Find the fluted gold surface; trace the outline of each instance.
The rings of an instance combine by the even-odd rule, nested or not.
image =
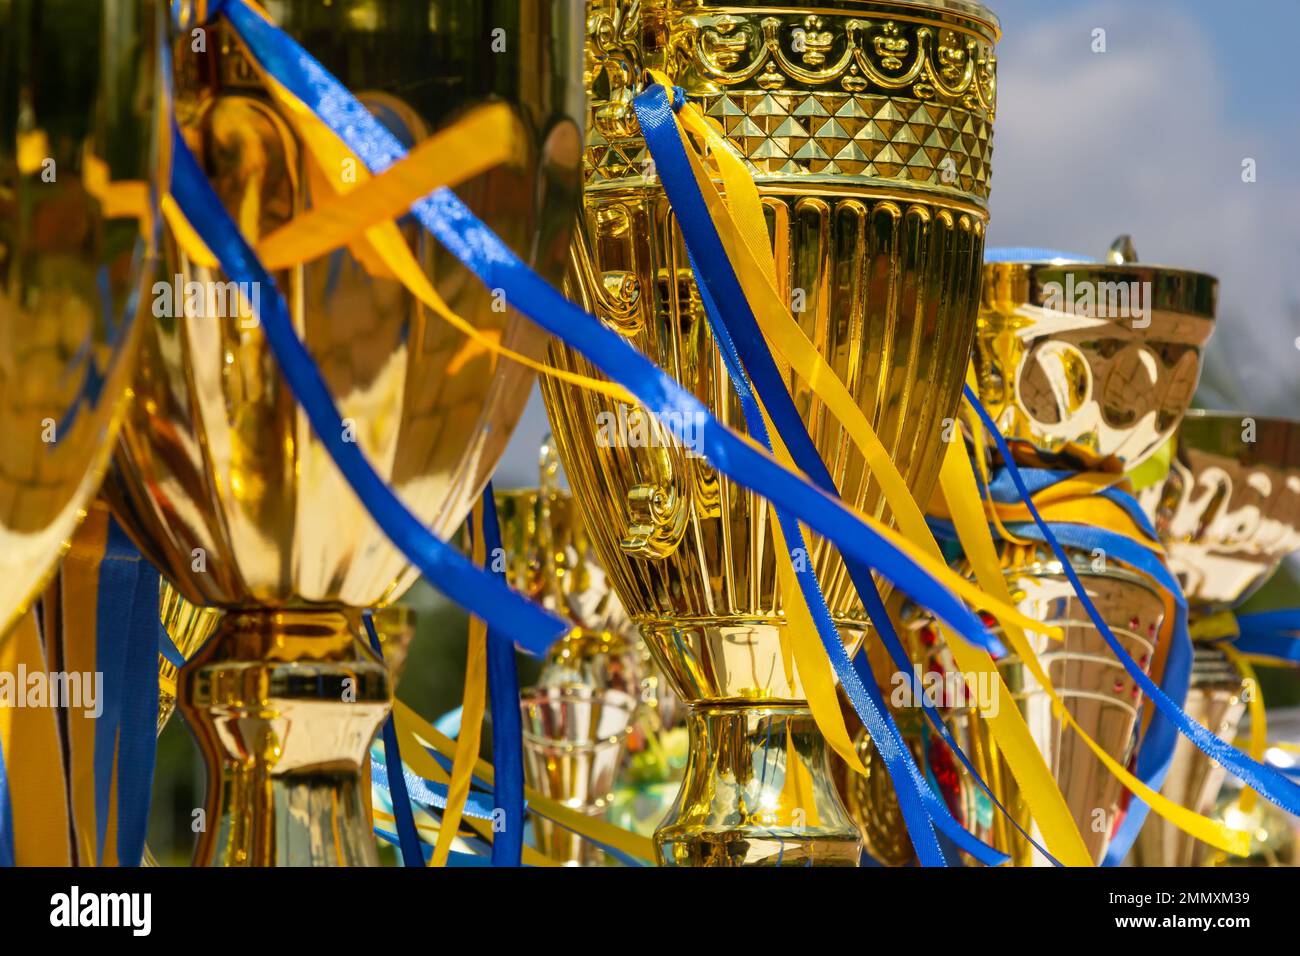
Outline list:
[[[709,330],[680,235],[630,108],[646,67],[662,68],[722,129],[756,176],[775,252],[778,286],[802,327],[854,395],[919,499],[926,500],[937,476],[941,431],[955,409],[972,341],[987,212],[989,145],[995,107],[997,22],[975,3],[827,1],[815,9],[751,3],[589,1],[587,79],[591,89],[584,212],[572,254],[570,292],[736,428],[744,419]],[[805,695],[783,652],[783,618],[766,503],[718,474],[634,410],[547,380],[543,388],[562,460],[612,584],[678,692],[692,705],[778,706],[791,722]],[[687,780],[684,800],[659,834],[661,859],[694,864],[769,863],[771,847],[783,842],[786,860],[845,862],[831,844],[852,830],[842,809],[823,817],[845,825],[822,853],[808,846],[827,835],[796,825],[793,805],[771,823],[780,840],[754,839],[752,859],[740,844],[719,853],[705,845],[737,827],[727,814],[707,815],[713,782]],[[846,501],[889,519],[863,461],[803,381],[791,381],[793,397]],[[838,554],[814,538],[810,558],[847,643],[860,641],[866,621]],[[769,787],[796,771],[800,757],[731,761],[742,789],[767,771]],[[693,735],[724,727],[727,739],[752,743],[753,712],[692,720]],[[589,373],[593,369],[573,351],[556,348],[552,356],[562,366]],[[697,739],[690,772],[704,774],[710,765]],[[678,824],[688,819],[693,849],[685,850]]]
[[[98,487],[119,425],[139,337],[133,302],[146,293],[155,248],[147,227],[150,199],[144,183],[161,164],[161,119],[150,91],[158,65],[160,12],[151,0],[17,0],[0,6],[0,257],[0,504],[0,637],[25,612],[55,567]]]
[[[389,700],[389,674],[358,638],[355,611],[394,600],[416,576],[368,517],[296,406],[266,341],[244,304],[220,317],[162,309],[145,315],[135,400],[115,462],[113,490],[117,515],[182,596],[196,604],[229,609],[215,638],[181,675],[181,705],[204,750],[212,783],[199,863],[373,863],[375,854],[356,774]],[[346,84],[400,140],[413,145],[485,99],[506,100],[518,114],[519,158],[457,187],[457,192],[503,239],[553,281],[558,281],[571,227],[580,156],[577,11],[561,0],[497,0],[468,6],[452,0],[416,5],[396,0],[287,0],[274,6],[280,25]],[[419,520],[445,537],[459,525],[494,468],[527,397],[531,373],[495,357],[422,308],[359,243],[273,277],[345,420],[349,434]],[[174,39],[174,96],[182,133],[246,238],[254,243],[347,181],[349,170],[321,169],[264,90],[238,39],[221,21],[207,26],[200,46],[187,28]],[[541,335],[513,312],[494,308],[495,297],[413,223],[401,223],[410,250],[445,301],[463,317],[516,351],[540,353]],[[206,284],[225,281],[168,243],[166,275]],[[491,49],[498,28],[506,49]]]

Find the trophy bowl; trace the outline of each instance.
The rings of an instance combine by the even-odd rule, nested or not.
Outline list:
[[[1273,574],[1286,556],[1300,548],[1300,422],[1223,412],[1189,410],[1177,433],[1175,455],[1164,483],[1145,490],[1139,498],[1167,549],[1171,569],[1177,574],[1189,603],[1200,614],[1238,607]]]
[[[591,816],[603,817],[609,806],[616,776],[624,758],[627,738],[636,707],[636,699],[617,690],[595,690],[579,686],[534,688],[521,693],[525,777],[530,787],[572,809]],[[568,866],[598,866],[603,854],[596,846],[539,814],[532,815],[536,847],[550,858]]]
[[[1103,263],[1064,260],[989,263],[985,268],[975,362],[980,397],[1021,466],[1118,473],[1133,469],[1155,454],[1179,426],[1198,384],[1204,347],[1214,327],[1218,280],[1205,274],[1139,263],[1130,239],[1121,236]],[[1044,545],[1001,543],[1000,556],[1013,598],[1030,617],[1065,628],[1063,644],[1027,634],[1073,719],[1120,764],[1126,763],[1133,751],[1136,722],[1144,702],[1139,690],[1090,620],[1055,555]],[[999,662],[1000,671],[1067,801],[1089,851],[1099,863],[1108,848],[1124,790],[1099,759],[1052,712],[1052,701],[1014,654]],[[1069,560],[1113,634],[1142,668],[1153,674],[1165,652],[1158,639],[1173,609],[1157,582],[1098,553],[1065,548]],[[1020,865],[1048,864],[1024,838],[1006,828],[1001,847]],[[1004,806],[1023,816],[1023,801],[1004,765],[995,790]],[[972,731],[987,735],[987,725],[975,716]]]
[[[225,610],[216,634],[180,673],[179,705],[200,742],[209,774],[207,821],[195,854],[199,865],[352,865],[378,862],[360,775],[369,743],[390,705],[390,675],[358,636],[358,611],[395,601],[416,576],[348,487],[296,404],[242,291],[215,314],[194,306],[146,308],[134,402],[115,459],[111,487],[117,517],[186,601]],[[457,192],[493,230],[552,281],[560,281],[576,202],[581,153],[580,12],[563,0],[407,3],[402,0],[284,0],[273,7],[280,26],[341,80],[401,141],[414,145],[484,101],[507,101],[517,116],[518,157],[457,187]],[[418,303],[359,238],[346,248],[273,274],[301,337],[365,455],[414,515],[444,538],[456,530],[494,469],[527,398],[532,374],[473,343]],[[229,212],[252,244],[346,184],[349,170],[323,169],[269,96],[238,36],[225,20],[179,24],[173,35],[175,104],[181,132]],[[427,278],[454,311],[513,350],[540,355],[543,336],[513,312],[494,308],[494,296],[413,222],[396,225]],[[228,288],[224,275],[195,261],[168,235],[166,285]]]
[[[1121,238],[1104,264],[1062,260],[992,263],[985,266],[975,360],[980,398],[1015,453],[1029,463],[1088,469],[1132,469],[1154,454],[1175,430],[1190,404],[1199,379],[1205,345],[1214,327],[1218,280],[1205,274],[1137,263],[1130,244]]]
[[[590,90],[583,212],[571,253],[570,293],[674,377],[725,422],[743,429],[743,414],[711,335],[680,232],[653,169],[631,105],[648,66],[662,69],[722,130],[753,173],[766,213],[782,296],[804,293],[795,317],[855,397],[919,501],[927,499],[937,479],[943,424],[955,414],[974,333],[987,213],[991,132],[995,113],[997,20],[981,6],[961,0],[827,0],[814,8],[792,3],[590,0],[586,75]],[[691,756],[679,802],[655,836],[659,862],[672,865],[856,865],[860,852],[859,834],[830,785],[825,745],[811,717],[800,678],[786,663],[783,610],[767,504],[719,475],[659,428],[644,411],[548,380],[542,386],[560,456],[611,584],[676,691],[690,707]],[[794,399],[846,503],[889,521],[879,488],[844,434],[803,381],[790,381]],[[815,538],[808,548],[826,599],[846,644],[858,646],[869,624],[837,551]],[[595,375],[590,363],[558,345],[551,354],[559,366]]]
[[[145,183],[165,157],[160,153],[163,125],[150,90],[158,67],[162,22],[154,0],[53,0],[0,5],[3,83],[0,87],[0,396],[0,444],[5,450],[0,470],[0,639],[27,610],[52,574],[98,489],[121,421],[140,336],[135,303],[146,295],[156,251],[151,228],[157,215]]]
[[[1180,425],[1169,473],[1162,482],[1146,489],[1138,497],[1165,545],[1171,570],[1178,575],[1194,621],[1239,607],[1276,571],[1286,556],[1300,548],[1300,423],[1236,413],[1191,410]],[[1244,679],[1233,661],[1210,641],[1198,642],[1185,710],[1223,740],[1234,740],[1246,708]],[[1181,737],[1162,792],[1198,814],[1212,811],[1227,772]],[[1196,864],[1200,844],[1163,819],[1149,819],[1141,831],[1133,851],[1140,866],[1187,866]]]

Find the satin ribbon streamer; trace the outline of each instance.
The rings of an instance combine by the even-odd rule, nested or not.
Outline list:
[[[685,422],[703,422],[703,451],[718,470],[785,508],[841,547],[842,552],[874,567],[900,589],[977,644],[993,640],[980,620],[900,546],[892,533],[876,528],[723,426],[697,400],[616,334],[566,299],[530,270],[449,191],[443,188],[413,207],[415,217],[490,288],[505,291],[511,304],[588,357],[610,377],[630,388],[643,404],[665,416],[665,424],[683,443],[692,441]],[[286,377],[322,440],[383,529],[431,580],[470,611],[485,615],[525,649],[543,647],[565,629],[562,623],[496,583],[488,588],[473,568],[419,525],[374,473],[355,444],[344,442],[330,395],[289,321],[286,309],[277,292],[263,310],[262,324]],[[240,0],[227,0],[222,9],[263,66],[352,149],[375,174],[405,155],[401,145],[308,53]],[[234,280],[257,281],[272,292],[276,289],[226,214],[178,135],[173,191],[187,218],[205,231],[204,239]]]
[[[419,867],[423,862],[423,853],[407,787],[393,718],[390,712],[385,721],[382,731],[388,789],[391,795],[403,864],[407,867]],[[384,659],[381,641],[374,625],[372,612],[367,608],[361,616],[372,649],[382,663]]]
[[[1002,436],[972,390],[966,386],[966,397],[997,445],[1011,479],[1034,520],[1036,528],[1055,555],[1091,620],[1130,676],[1155,707],[1157,711],[1148,728],[1148,736],[1158,728],[1157,719],[1163,717],[1207,755],[1273,803],[1292,814],[1300,813],[1300,786],[1272,768],[1252,760],[1218,738],[1193,719],[1151,679],[1117,640],[1085,589],[1052,528],[1043,520]],[[1117,842],[1123,837],[1131,844],[1145,816],[1145,805],[1135,800],[1114,840],[1107,864],[1128,850]],[[1153,772],[1150,779],[1162,781],[1169,765],[1163,753],[1157,752],[1152,761],[1160,760],[1165,765]],[[1176,582],[1172,580],[1172,593],[1182,596]]]

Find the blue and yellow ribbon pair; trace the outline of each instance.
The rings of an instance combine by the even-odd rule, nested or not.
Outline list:
[[[77,531],[57,577],[31,612],[0,643],[0,673],[28,675],[27,685],[14,690],[29,695],[44,686],[47,697],[0,710],[0,865],[139,865],[143,857],[156,749],[159,651],[165,639],[159,617],[159,577],[101,505],[95,505]],[[50,692],[61,685],[69,696],[55,700]]]
[[[690,441],[684,423],[702,421],[704,454],[719,471],[759,493],[840,547],[843,554],[884,576],[979,647],[996,647],[996,640],[957,594],[979,604],[979,591],[949,572],[940,558],[917,551],[896,533],[857,513],[716,420],[702,404],[597,319],[566,300],[525,265],[444,186],[412,204],[411,213],[489,288],[503,290],[512,305],[586,356],[648,408],[660,414],[679,440]],[[283,301],[277,293],[263,297],[262,326],[289,384],[337,465],[390,538],[436,586],[519,645],[536,651],[564,632],[565,624],[486,576],[420,525],[378,477],[355,444],[343,442],[331,396],[294,331]],[[358,190],[403,164],[407,151],[325,69],[245,0],[227,0],[219,7],[246,45],[272,96],[284,105],[310,148],[356,156],[373,179],[364,178]],[[229,277],[275,290],[271,277],[230,220],[177,132],[171,196],[178,210]]]
[[[1165,564],[1156,535],[1135,499],[1117,484],[1119,477],[1018,469],[1007,445],[969,386],[965,397],[982,430],[995,442],[1005,468],[987,486],[989,525],[1010,540],[1026,539],[1045,543],[1055,555],[1095,627],[1146,697],[1149,715],[1135,765],[1136,779],[1110,761],[1106,764],[1136,795],[1107,852],[1107,865],[1119,864],[1127,853],[1151,805],[1171,822],[1202,840],[1241,856],[1248,849],[1248,834],[1233,831],[1171,803],[1157,794],[1170,765],[1178,733],[1184,736],[1260,794],[1292,813],[1300,804],[1300,789],[1283,775],[1221,741],[1182,710],[1190,679],[1191,655],[1186,602],[1177,581]],[[1161,640],[1163,677],[1159,686],[1116,639],[1076,575],[1063,544],[1091,552],[1096,549],[1150,577],[1175,605]]]

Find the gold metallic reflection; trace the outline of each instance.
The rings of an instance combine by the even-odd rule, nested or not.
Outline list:
[[[0,31],[9,57],[0,108],[0,398],[0,636],[25,611],[52,571],[96,492],[118,428],[139,336],[133,305],[144,294],[153,250],[146,230],[149,197],[144,185],[159,162],[158,112],[151,91],[156,69],[160,5],[146,0],[51,0],[40,3],[6,3],[0,6]]]

